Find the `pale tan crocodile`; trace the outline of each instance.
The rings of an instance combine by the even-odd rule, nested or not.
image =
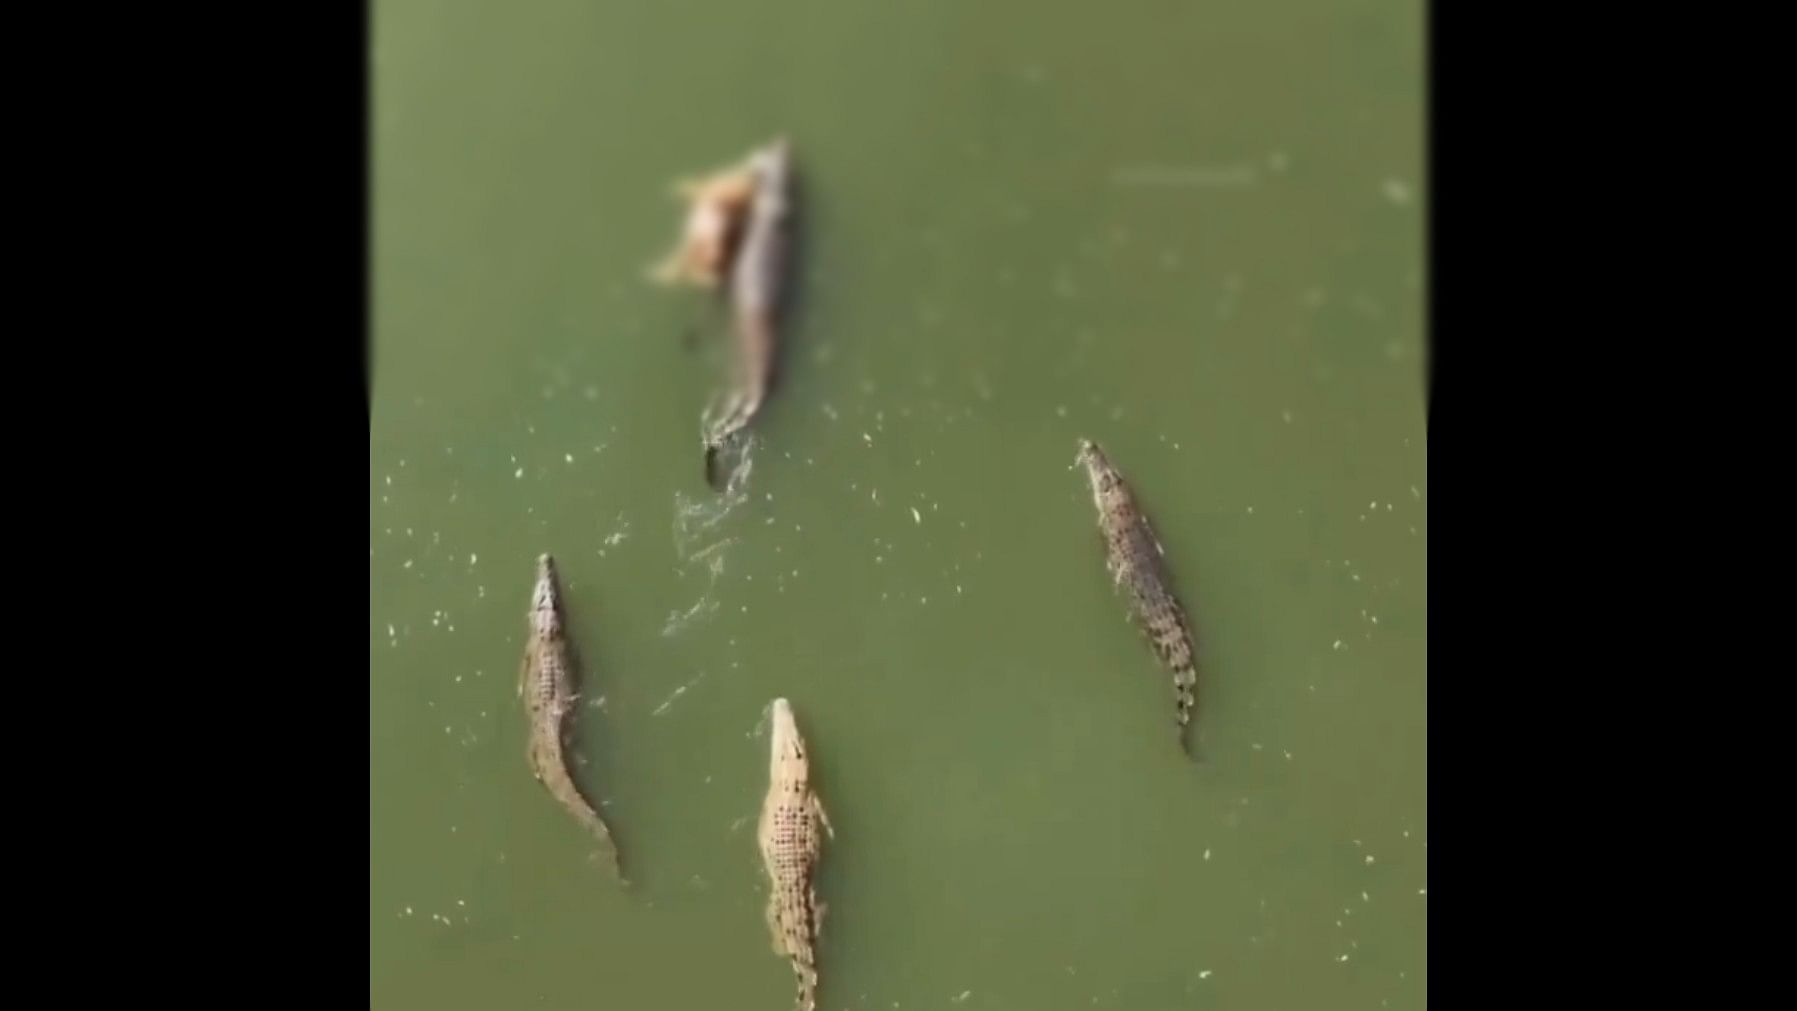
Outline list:
[[[1187,614],[1174,593],[1164,559],[1165,552],[1128,484],[1094,441],[1081,439],[1075,465],[1083,465],[1089,479],[1106,549],[1106,564],[1116,586],[1126,587],[1133,617],[1172,676],[1177,714],[1177,731],[1180,743],[1188,755],[1193,754],[1189,725],[1196,702],[1195,648]]]
[[[532,772],[554,798],[599,840],[602,852],[621,881],[623,877],[615,844],[606,824],[575,783],[568,764],[569,720],[578,699],[575,684],[573,653],[566,631],[555,563],[549,554],[538,556],[527,639],[518,688],[529,723],[527,757]]]
[[[773,700],[769,786],[759,821],[758,842],[771,888],[766,913],[775,953],[789,958],[797,981],[797,1009],[814,1011],[819,979],[816,950],[825,908],[817,898],[814,879],[825,833],[835,836],[821,801],[811,788],[808,749],[797,727],[792,708],[784,697]]]

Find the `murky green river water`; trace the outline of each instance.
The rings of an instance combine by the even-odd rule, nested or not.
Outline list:
[[[1426,995],[1426,503],[1422,12],[1414,0],[1121,0],[1105,4],[954,0],[379,2],[373,18],[373,412],[370,448],[370,993],[374,1010],[787,1009],[792,975],[770,947],[753,829],[766,778],[767,702],[793,699],[838,833],[824,860],[824,1009],[1419,1009]],[[723,366],[723,316],[703,298],[644,281],[680,225],[670,181],[726,163],[784,129],[804,175],[802,293],[785,380],[761,421],[744,494],[721,499],[702,482],[697,427]],[[635,880],[627,893],[587,859],[592,846],[528,774],[516,680],[535,554],[559,557],[586,682],[580,776],[602,799]],[[1081,435],[1103,443],[1150,509],[1200,636],[1199,765],[1173,745],[1170,686],[1109,585],[1084,476],[1069,469]]]

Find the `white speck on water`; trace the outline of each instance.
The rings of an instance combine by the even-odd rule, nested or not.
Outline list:
[[[1284,758],[1288,761],[1292,759],[1292,753],[1288,750],[1284,750],[1282,751]]]
[[[389,622],[387,629],[390,638],[395,637],[396,635],[395,627]]]
[[[863,432],[862,436],[867,445],[871,446],[872,442],[871,436],[867,432]]]
[[[1418,894],[1426,897],[1426,887],[1418,889]]]
[[[392,480],[390,475],[385,475],[385,481],[386,485],[391,486],[392,484]]]
[[[1263,745],[1259,743],[1252,743],[1251,748],[1256,751],[1260,751],[1263,750]]]
[[[1293,420],[1293,416],[1291,410],[1282,410],[1282,420],[1286,423],[1290,424]]]
[[[518,467],[514,474],[515,479],[521,479],[525,470],[521,467]]]
[[[571,464],[575,461],[571,453],[564,453],[565,463]]]
[[[1338,639],[1334,641],[1332,648],[1335,650],[1341,650],[1343,646],[1343,640]]]
[[[1337,961],[1344,963],[1349,960],[1349,956],[1346,952],[1337,957]]]
[[[872,489],[871,494],[871,498],[873,502],[877,504],[878,500],[878,496],[877,489]]]
[[[1364,902],[1370,902],[1370,897],[1366,891],[1361,891],[1361,897]]]
[[[1376,510],[1378,505],[1377,501],[1373,501],[1369,503],[1369,509]]]
[[[1352,580],[1356,582],[1360,582],[1361,578],[1360,574],[1354,572],[1351,576]],[[1361,517],[1364,519],[1364,516]]]
[[[1247,513],[1251,515],[1254,511],[1252,506],[1247,506]]]
[[[1374,855],[1368,854],[1365,858],[1365,864],[1370,865],[1374,864],[1375,860]]]
[[[961,993],[952,999],[954,1003],[962,1003],[972,995],[972,990],[966,990]]]
[[[911,510],[915,522],[920,525],[921,523],[921,514],[916,507],[912,507]]]
[[[405,906],[403,915],[410,916],[414,914],[413,907],[409,906]]]
[[[1203,861],[1209,861],[1211,856],[1211,851],[1208,847],[1203,854]]]
[[[1403,182],[1395,178],[1388,178],[1383,185],[1383,191],[1386,197],[1394,204],[1403,205],[1408,203],[1411,195],[1409,187]]]
[[[1055,412],[1058,417],[1063,418],[1067,418],[1067,408],[1063,405],[1057,405]]]
[[[1370,621],[1375,625],[1379,623],[1379,618],[1375,615],[1370,616]]]

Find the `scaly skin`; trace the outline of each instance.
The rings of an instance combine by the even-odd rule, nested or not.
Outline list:
[[[1091,485],[1100,528],[1106,547],[1106,564],[1115,585],[1127,588],[1132,614],[1163,664],[1172,674],[1177,713],[1178,734],[1182,748],[1190,755],[1189,725],[1196,702],[1195,648],[1188,618],[1174,592],[1164,561],[1164,551],[1127,483],[1098,446],[1089,440],[1081,440],[1075,464],[1084,467]]]
[[[819,978],[815,952],[825,908],[818,900],[813,883],[825,833],[835,836],[823,806],[810,786],[808,752],[787,699],[773,700],[769,786],[759,822],[758,842],[771,887],[766,914],[775,953],[789,958],[795,974],[798,1011],[815,1011]]]
[[[791,247],[790,145],[783,136],[751,156],[750,163],[757,184],[731,272],[732,309],[737,342],[734,384],[724,412],[705,434],[706,479],[717,488],[716,457],[726,442],[750,425],[760,410],[773,384],[779,325]]]
[[[526,649],[520,672],[519,691],[529,723],[527,757],[534,776],[545,786],[551,795],[597,838],[615,873],[623,881],[616,848],[606,824],[572,778],[567,756],[568,720],[578,698],[575,689],[571,647],[566,634],[554,561],[547,553],[538,557]]]

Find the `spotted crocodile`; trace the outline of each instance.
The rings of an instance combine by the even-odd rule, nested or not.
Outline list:
[[[623,880],[616,847],[606,824],[575,783],[568,765],[569,720],[578,699],[574,681],[573,650],[567,636],[556,566],[551,556],[543,553],[537,561],[526,648],[520,670],[519,691],[528,720],[527,758],[532,772],[554,798],[597,838],[618,879]]]
[[[771,888],[766,913],[775,953],[789,958],[797,981],[797,1011],[814,1011],[819,979],[816,951],[825,907],[817,898],[814,881],[825,833],[835,837],[826,812],[810,784],[809,755],[788,700],[779,697],[773,701],[769,785],[759,822],[758,842]]]
[[[1172,674],[1179,742],[1188,755],[1193,755],[1188,729],[1196,703],[1195,652],[1190,622],[1171,585],[1162,547],[1128,484],[1096,443],[1081,439],[1075,465],[1084,467],[1088,477],[1106,550],[1106,564],[1116,586],[1126,587],[1133,616],[1162,663]]]

